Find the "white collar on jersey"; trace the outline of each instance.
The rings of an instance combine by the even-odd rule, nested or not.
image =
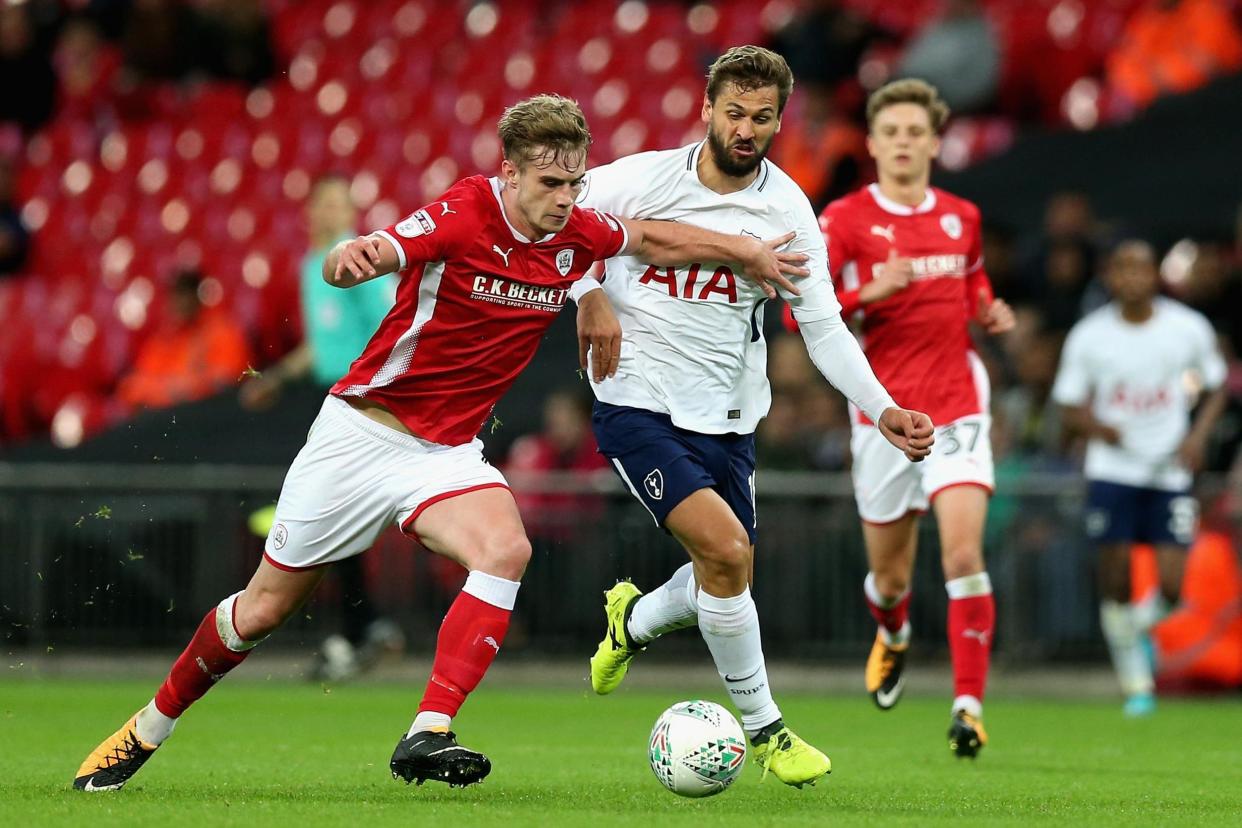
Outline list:
[[[546,241],[552,239],[556,234],[548,234],[538,239],[532,240],[528,238],[517,230],[510,221],[505,210],[502,198],[502,189],[503,185],[499,177],[493,176],[489,180],[495,198],[502,217],[515,239],[523,243],[536,243]]]
[[[915,207],[904,205],[890,199],[883,195],[878,185],[873,183],[867,186],[868,191],[879,206],[887,212],[892,214],[906,216],[925,213],[934,209],[937,201],[934,190],[929,187],[923,201]]]

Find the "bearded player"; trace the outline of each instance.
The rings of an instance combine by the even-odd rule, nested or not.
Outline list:
[[[699,629],[751,743],[756,764],[789,786],[811,785],[831,771],[830,759],[787,727],[767,674],[758,609],[752,595],[757,531],[754,431],[771,403],[763,322],[765,295],[726,265],[709,259],[683,268],[652,268],[631,256],[610,258],[602,287],[622,326],[625,345],[615,377],[592,383],[597,400],[592,420],[599,448],[653,520],[679,541],[691,560],[645,596],[633,582],[622,581],[606,592],[607,631],[590,663],[592,687],[600,695],[613,692],[626,675],[630,661],[663,634],[694,625]],[[875,376],[840,313],[828,272],[828,260],[811,205],[792,179],[764,157],[777,134],[795,80],[785,59],[768,49],[749,45],[730,48],[710,66],[701,110],[705,139],[681,148],[629,156],[593,171],[580,203],[607,212],[688,224],[764,239],[793,227],[790,250],[807,256],[810,274],[798,281],[799,292],[782,291],[800,325],[810,357],[822,375],[875,420],[903,463],[921,461],[931,449],[933,424],[924,413],[899,408]],[[590,285],[586,278],[573,286],[576,293]]]

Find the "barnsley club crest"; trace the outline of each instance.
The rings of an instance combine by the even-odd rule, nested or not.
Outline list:
[[[961,238],[963,229],[960,217],[954,213],[946,213],[940,217],[940,224],[945,233],[952,239],[957,240]]]
[[[567,276],[572,267],[574,254],[573,249],[563,249],[556,254],[556,267],[561,276]]]

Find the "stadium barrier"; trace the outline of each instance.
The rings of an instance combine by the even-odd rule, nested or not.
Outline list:
[[[0,612],[9,649],[178,647],[210,606],[245,583],[262,553],[263,540],[248,528],[251,514],[272,502],[283,478],[284,468],[227,466],[0,464]],[[684,561],[684,554],[610,474],[554,474],[512,480],[535,548],[506,650],[510,656],[570,656],[590,652],[602,629],[602,592],[619,577],[631,577],[643,588],[652,588]],[[764,625],[765,650],[774,657],[815,659],[856,658],[875,634],[860,594],[866,566],[848,475],[760,471],[758,478],[759,539],[754,592]],[[1101,657],[1091,551],[1081,533],[1082,481],[1076,476],[1031,474],[1002,483],[993,502],[987,532],[988,566],[997,597],[996,657],[1022,662]],[[366,567],[376,603],[405,627],[415,652],[431,651],[440,618],[465,577],[459,569],[390,529],[367,555]],[[911,619],[922,654],[944,650],[945,597],[933,520],[923,522]],[[268,646],[313,647],[336,623],[335,583],[329,578],[315,597]],[[697,635],[673,635],[660,652],[676,658],[703,647]],[[1206,478],[1201,485],[1203,503],[1215,502],[1226,481]]]

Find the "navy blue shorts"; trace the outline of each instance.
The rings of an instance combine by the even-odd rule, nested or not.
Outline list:
[[[1086,531],[1089,538],[1098,543],[1126,542],[1188,546],[1193,542],[1197,526],[1198,510],[1197,501],[1185,492],[1131,486],[1103,481],[1089,481],[1086,508]]]
[[[756,535],[756,517],[754,499],[755,446],[754,434],[702,434],[679,428],[673,424],[669,415],[596,401],[592,421],[600,452],[608,458],[628,489],[641,501],[658,525],[663,526],[670,511],[695,491],[705,488],[713,489],[724,499],[745,528],[753,545]]]

